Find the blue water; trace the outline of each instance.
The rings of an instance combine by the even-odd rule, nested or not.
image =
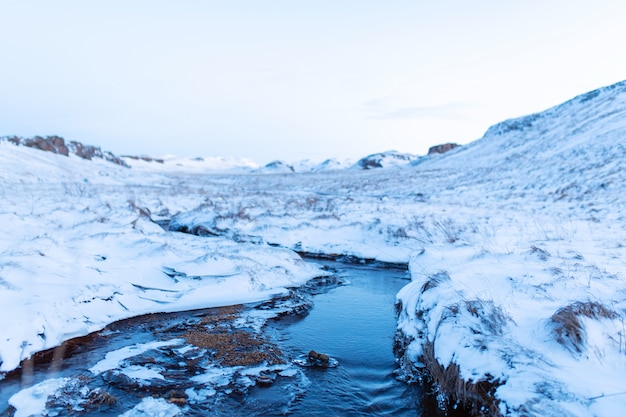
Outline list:
[[[315,296],[313,308],[307,316],[298,322],[285,325],[281,330],[281,347],[293,355],[313,349],[327,354],[339,361],[339,367],[330,369],[305,369],[304,372],[310,383],[301,397],[293,404],[289,414],[295,416],[364,416],[379,415],[412,416],[420,415],[419,399],[423,396],[420,387],[407,385],[395,379],[393,372],[397,367],[393,353],[393,338],[396,328],[394,306],[396,293],[409,282],[405,271],[353,265],[331,264],[348,283]]]

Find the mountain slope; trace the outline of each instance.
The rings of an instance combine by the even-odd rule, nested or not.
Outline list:
[[[616,84],[589,92],[543,112],[505,121],[490,127],[481,139],[447,154],[435,162],[439,168],[455,166],[462,166],[468,169],[497,169],[502,172],[515,171],[519,174],[528,174],[546,184],[566,183],[580,178],[575,172],[587,173],[587,181],[592,179],[589,170],[596,170],[610,164],[614,164],[620,167],[626,153],[626,82],[621,82]],[[518,177],[519,182],[528,182],[528,177]]]

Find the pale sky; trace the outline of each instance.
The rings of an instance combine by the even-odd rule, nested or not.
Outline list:
[[[261,164],[276,159],[291,161],[308,158],[319,161],[329,157],[359,157],[390,149],[423,155],[431,145],[450,141],[463,144],[480,138],[489,126],[505,119],[540,111],[585,92],[626,79],[626,2],[622,0],[473,0],[409,1],[331,0],[219,0],[106,0],[0,0],[0,135],[58,135],[102,147],[117,154],[248,157]]]

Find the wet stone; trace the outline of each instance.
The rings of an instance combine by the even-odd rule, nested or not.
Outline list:
[[[131,366],[144,366],[150,364],[156,364],[157,362],[153,354],[149,354],[155,352],[152,351],[147,354],[141,354],[124,360],[121,364],[122,367]]]
[[[101,377],[104,382],[117,388],[129,390],[134,390],[139,387],[139,383],[135,380],[124,373],[118,370],[107,370],[101,374]]]

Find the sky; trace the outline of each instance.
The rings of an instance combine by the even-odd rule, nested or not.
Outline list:
[[[545,0],[509,1],[496,0],[386,1],[356,0],[266,0],[262,1],[162,0],[0,0],[0,135],[56,135],[94,145],[121,155],[233,156],[249,158],[261,164],[277,159],[295,161],[303,159],[354,158],[388,150],[424,155],[430,146],[446,142],[467,143],[480,138],[491,124],[540,111],[588,91],[626,79],[626,54],[622,45],[626,35],[626,3],[622,0]]]

